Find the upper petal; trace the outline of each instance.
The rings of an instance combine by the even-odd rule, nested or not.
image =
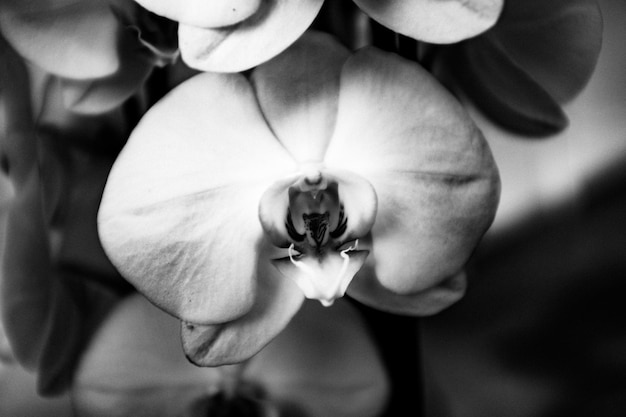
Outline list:
[[[258,11],[249,18],[237,24],[220,28],[205,28],[183,24],[179,25],[179,43],[183,60],[191,67],[204,71],[237,72],[251,68],[277,55],[284,50],[305,32],[316,16],[324,0],[268,0],[263,2]]]
[[[210,28],[217,28],[236,24],[248,18],[258,11],[263,1],[259,0],[179,0],[175,1],[167,0],[135,0],[144,7],[154,13],[185,24],[199,27]]]
[[[81,79],[101,77],[109,75],[116,71],[120,65],[117,53],[117,44],[121,28],[118,20],[111,11],[110,1],[96,0],[65,0],[61,1],[43,0],[32,0],[28,1],[0,1],[0,30],[17,51],[28,60],[56,75],[70,78]]]
[[[487,143],[460,104],[422,68],[404,59],[372,49],[364,49],[349,59],[342,74],[337,127],[327,153],[326,161],[329,167],[340,165],[367,178],[375,188],[378,199],[378,212],[373,229],[370,258],[374,263],[377,278],[384,287],[401,294],[409,294],[423,291],[458,273],[493,219],[499,196],[499,176]]]
[[[335,126],[338,102],[339,84],[341,69],[349,55],[348,50],[327,34],[309,31],[283,53],[255,69],[252,78],[259,100],[260,106],[268,119],[268,123],[277,137],[298,162],[303,163],[321,162]]]
[[[394,31],[421,41],[433,43],[452,43],[478,35],[493,26],[498,19],[503,6],[504,0],[354,0],[370,17]]]
[[[196,323],[217,323],[233,319],[246,312],[253,304],[257,260],[262,234],[257,212],[260,195],[275,179],[294,169],[292,160],[272,135],[259,110],[250,85],[243,76],[205,73],[194,77],[179,86],[149,111],[136,128],[115,164],[107,182],[99,215],[99,231],[105,250],[122,274],[151,300],[177,317]]]
[[[258,287],[254,304],[248,313],[232,321],[214,325],[203,326],[193,323],[183,323],[182,328],[183,348],[189,360],[200,366],[216,366],[241,362],[248,359],[257,353],[279,334],[287,325],[300,308],[304,298],[298,287],[290,279],[283,277],[275,267],[269,263],[271,254],[267,245],[259,257],[256,279]]]

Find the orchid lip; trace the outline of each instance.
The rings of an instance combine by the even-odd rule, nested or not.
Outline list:
[[[273,260],[272,262],[277,269],[286,276],[292,279],[302,292],[306,298],[319,300],[323,306],[328,307],[332,305],[337,298],[342,298],[355,275],[364,263],[369,251],[358,249],[358,239],[353,244],[342,250],[330,251],[319,256],[298,253],[293,242],[288,249],[288,257]]]

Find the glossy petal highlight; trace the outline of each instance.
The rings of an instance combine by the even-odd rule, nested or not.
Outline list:
[[[182,58],[190,67],[205,71],[228,72],[239,72],[253,67],[279,54],[300,37],[313,21],[323,4],[323,0],[269,0],[263,2],[261,8],[250,18],[235,25],[213,29],[204,28],[183,24],[179,25],[179,42]]]
[[[478,35],[493,26],[498,19],[503,5],[503,0],[384,0],[355,0],[359,7],[375,20],[394,31],[418,40],[433,43],[454,43]]]
[[[254,303],[257,256],[263,235],[257,213],[260,196],[273,180],[294,169],[292,160],[273,137],[259,111],[251,87],[242,75],[207,74],[197,75],[180,86],[150,110],[133,133],[113,168],[106,187],[99,215],[99,229],[104,248],[121,273],[153,302],[183,320],[198,324],[219,323],[232,320],[248,311]]]
[[[329,166],[340,166],[362,175],[372,183],[378,197],[378,214],[372,231],[371,256],[377,278],[384,287],[399,294],[410,294],[423,291],[458,273],[493,219],[499,195],[499,179],[496,167],[485,139],[458,102],[423,69],[401,58],[372,49],[365,49],[352,56],[346,64],[342,76],[337,127],[328,150],[326,160]]]

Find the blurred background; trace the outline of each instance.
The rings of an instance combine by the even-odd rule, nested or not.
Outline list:
[[[470,284],[466,297],[443,313],[423,320],[423,356],[427,389],[426,399],[429,416],[479,417],[543,417],[572,416],[616,417],[626,415],[626,203],[626,8],[624,0],[600,0],[604,21],[604,41],[597,68],[588,86],[576,100],[564,108],[570,119],[570,127],[557,136],[535,140],[522,140],[493,126],[478,114],[474,114],[492,147],[502,178],[502,197],[496,220],[475,254],[470,267]]]

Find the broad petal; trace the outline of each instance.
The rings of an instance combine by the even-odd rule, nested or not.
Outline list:
[[[394,31],[418,40],[433,43],[454,43],[477,35],[492,27],[498,19],[503,6],[503,0],[359,0],[355,0],[359,7],[375,20]]]
[[[197,401],[215,394],[221,388],[222,372],[216,368],[200,368],[187,361],[180,345],[179,321],[153,306],[140,295],[133,295],[118,304],[91,340],[81,359],[72,388],[72,400],[81,416],[126,417],[141,415],[176,416],[194,416],[193,408]]]
[[[251,361],[246,372],[247,379],[256,382],[265,389],[270,399],[291,406],[293,414],[315,417],[333,416],[338,417],[372,417],[380,415],[387,401],[389,392],[389,380],[366,324],[355,309],[347,301],[339,300],[331,307],[325,308],[314,302],[306,302],[287,328]]]
[[[300,308],[304,298],[300,290],[291,280],[280,275],[278,271],[269,261],[271,254],[266,251],[259,256],[258,274],[257,278],[258,286],[253,307],[248,313],[233,321],[211,326],[203,326],[192,323],[183,323],[182,328],[183,348],[189,360],[200,366],[218,366],[228,364],[238,363],[248,359],[257,353],[281,332]]]
[[[341,68],[349,55],[348,51],[329,35],[316,32],[308,32],[283,53],[255,69],[252,78],[261,107],[274,133],[298,162],[303,163],[321,162],[335,126]]]
[[[179,22],[183,24],[206,28],[217,28],[236,24],[245,20],[257,12],[262,5],[262,0],[179,0],[174,2],[170,0],[135,0],[141,5],[154,13]]]
[[[378,213],[372,231],[371,257],[375,264],[376,277],[384,287],[401,295],[423,291],[438,284],[460,270],[493,219],[499,196],[499,176],[487,143],[460,104],[422,68],[399,57],[372,49],[365,49],[352,56],[346,64],[342,75],[337,127],[326,157],[329,167],[340,165],[368,179],[373,185],[378,197]]]
[[[107,76],[115,72],[120,65],[117,53],[117,43],[121,28],[119,23],[111,11],[109,1],[95,0],[82,1],[74,0],[54,1],[46,0],[19,1],[8,1],[0,3],[0,28],[5,37],[22,56],[51,73],[59,76],[77,79],[86,79]]]
[[[204,73],[192,78],[179,86],[145,115],[116,162],[109,177],[99,214],[99,232],[105,250],[121,273],[153,302],[181,319],[199,324],[219,323],[239,317],[251,308],[255,295],[256,264],[263,233],[258,218],[258,205],[262,192],[276,179],[294,170],[293,162],[269,130],[259,110],[251,87],[243,76]]]
[[[501,126],[518,133],[536,136],[544,136],[558,133],[568,126],[568,119],[558,103],[538,82],[512,59],[505,50],[489,37],[482,37],[471,41],[455,50],[456,55],[452,57],[450,69],[461,83],[465,92],[486,115]]]
[[[506,3],[501,19],[498,24],[488,36],[501,44],[514,62],[534,79],[558,101],[563,102],[571,99],[577,95],[587,83],[596,66],[602,42],[603,23],[600,9],[596,0],[559,0],[553,1],[531,0],[522,2],[511,1]]]
[[[262,7],[251,17],[235,25],[213,29],[204,28],[183,24],[179,25],[179,42],[182,58],[189,66],[203,71],[238,72],[251,68],[277,55],[284,50],[303,34],[313,21],[323,4],[323,0],[267,0],[262,3]]]

